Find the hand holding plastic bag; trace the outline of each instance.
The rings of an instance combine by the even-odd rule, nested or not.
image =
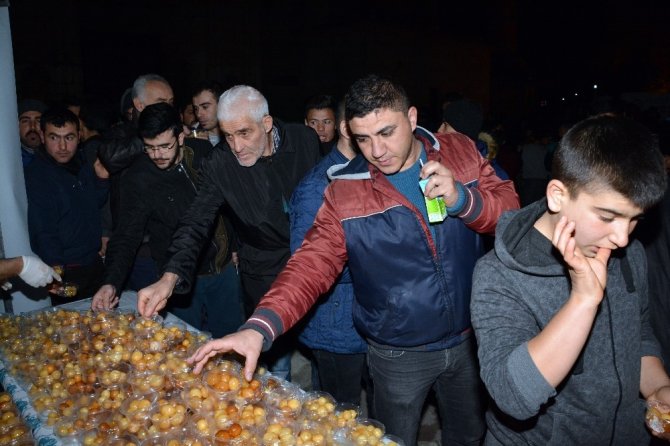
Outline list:
[[[38,258],[34,256],[22,256],[23,267],[19,275],[20,278],[29,285],[33,287],[43,287],[50,283],[54,280],[61,281],[61,277],[49,266],[47,265]]]

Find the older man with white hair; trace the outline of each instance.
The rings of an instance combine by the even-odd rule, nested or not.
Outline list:
[[[163,308],[173,292],[183,292],[191,287],[195,268],[200,250],[206,240],[206,235],[221,206],[227,209],[241,242],[239,252],[239,267],[247,314],[251,312],[290,258],[288,204],[295,187],[306,173],[315,165],[319,158],[319,142],[315,133],[304,125],[283,123],[270,116],[267,100],[259,91],[250,86],[238,85],[224,92],[219,99],[217,115],[225,143],[223,149],[215,148],[210,160],[203,166],[200,176],[200,188],[194,202],[173,237],[164,273],[158,282],[140,291],[138,295],[138,311],[147,318]],[[275,358],[267,358],[272,370],[289,378],[291,365],[286,363],[285,350],[279,346],[275,356],[285,359],[276,367],[271,367]]]

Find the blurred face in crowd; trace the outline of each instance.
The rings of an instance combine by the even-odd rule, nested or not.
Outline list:
[[[239,164],[245,167],[251,167],[263,156],[268,156],[272,154],[271,135],[273,121],[270,116],[264,116],[260,122],[255,121],[251,116],[241,116],[241,117],[226,121],[222,120],[219,123],[226,141],[229,145]]]
[[[44,134],[42,136],[43,143],[46,151],[57,163],[63,164],[67,163],[73,158],[76,153],[78,144],[78,131],[74,123],[66,122],[63,127],[57,127],[50,123],[45,126]]]
[[[154,138],[143,138],[144,146],[144,150],[152,161],[159,169],[164,170],[171,168],[176,164],[181,161],[182,155],[182,149],[184,138],[184,132],[175,137],[172,128],[168,130],[158,135]]]
[[[42,113],[37,111],[26,111],[19,118],[19,124],[20,140],[23,145],[32,149],[38,148],[41,143],[40,130],[40,120]]]
[[[133,102],[136,109],[141,112],[146,106],[161,102],[165,102],[173,106],[174,102],[174,95],[170,86],[164,82],[153,80],[147,82],[142,97],[133,98]]]
[[[197,119],[194,112],[193,105],[191,102],[184,107],[182,114],[182,123],[188,127],[192,127],[197,120]]]
[[[218,100],[210,90],[204,90],[193,97],[193,110],[199,123],[201,128],[208,131],[218,131],[217,108]]]
[[[68,104],[67,109],[71,111],[78,117],[79,117],[81,109],[81,106],[79,105],[69,105]]]
[[[334,139],[336,132],[336,125],[334,111],[328,107],[323,109],[310,109],[307,114],[305,121],[306,125],[314,129],[317,133],[321,142],[329,142]]]
[[[397,111],[387,108],[377,109],[362,117],[353,118],[349,122],[351,136],[357,143],[362,153],[367,160],[385,174],[389,175],[405,170],[413,165],[419,157],[421,145],[414,137],[413,133],[416,127],[417,117],[417,111],[415,107],[410,107],[407,112]]]

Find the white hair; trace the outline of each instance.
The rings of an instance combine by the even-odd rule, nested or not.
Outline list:
[[[169,84],[166,79],[161,76],[157,74],[150,73],[139,76],[134,82],[132,89],[132,98],[139,98],[142,103],[145,99],[146,86],[148,82],[152,81],[156,81],[161,82],[169,86]]]
[[[242,117],[250,117],[255,121],[260,123],[264,117],[269,115],[269,107],[266,98],[257,90],[251,86],[243,85],[236,85],[223,93],[219,98],[217,112],[217,117],[219,121],[228,121],[238,119]]]

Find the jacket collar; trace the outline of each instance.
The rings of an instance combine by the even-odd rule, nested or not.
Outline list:
[[[366,179],[370,179],[373,177],[372,172],[379,173],[373,166],[369,164],[362,154],[358,154],[354,159],[347,163],[334,165],[330,167],[327,171],[328,176],[331,181],[335,179],[351,179],[355,180]],[[430,159],[432,159],[429,147],[431,147],[438,152],[440,148],[440,143],[433,133],[422,127],[416,126],[415,135],[423,144]]]

